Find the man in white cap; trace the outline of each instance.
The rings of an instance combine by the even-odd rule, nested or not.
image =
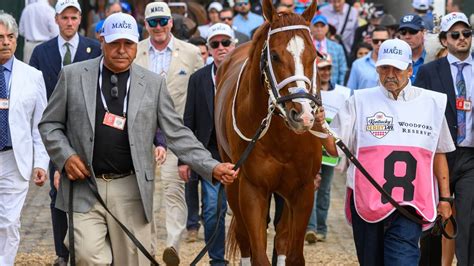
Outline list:
[[[37,46],[33,51],[29,64],[39,70],[42,71],[46,87],[47,95],[48,100],[56,85],[60,70],[65,66],[74,62],[78,62],[94,58],[101,55],[101,51],[99,42],[79,35],[78,31],[81,20],[81,8],[77,0],[59,0],[56,5],[56,12],[55,19],[56,23],[59,27],[59,35],[52,39]],[[68,251],[63,242],[67,231],[67,217],[65,212],[55,208],[55,203],[57,191],[54,184],[56,176],[56,184],[59,180],[59,174],[55,174],[55,170],[51,167],[49,172],[50,178],[50,183],[51,211],[55,249],[57,257],[53,265],[66,265],[68,258]]]
[[[17,48],[18,28],[16,20],[10,15],[0,11],[0,155],[0,265],[13,266],[20,241],[20,221],[21,211],[27,195],[30,178],[37,185],[42,186],[47,179],[47,173],[49,158],[39,135],[38,124],[44,109],[47,103],[45,86],[41,72],[15,58],[14,54]]]
[[[419,15],[423,20],[425,25],[425,29],[429,30],[429,31],[433,29],[434,27],[433,17],[430,11],[430,0],[413,0],[412,5],[413,8],[415,13]]]
[[[204,25],[198,26],[198,28],[200,36],[206,39],[208,38],[209,30],[210,27],[216,23],[220,22],[219,13],[222,11],[223,7],[221,3],[217,2],[213,2],[211,3],[210,3],[207,9],[207,14],[209,22],[209,23]]]
[[[441,31],[438,37],[442,45],[448,49],[448,55],[421,67],[415,81],[415,85],[431,90],[446,94],[448,99],[445,114],[452,137],[446,137],[456,145],[456,151],[447,155],[449,167],[451,171],[451,185],[454,195],[454,203],[456,211],[456,218],[458,223],[459,233],[455,240],[456,255],[459,265],[474,265],[474,259],[474,215],[472,211],[474,204],[474,136],[472,108],[471,99],[474,95],[473,84],[474,80],[473,71],[474,61],[470,51],[472,44],[472,30],[465,13],[453,12],[444,16],[441,21]]]
[[[151,248],[150,225],[153,214],[154,175],[153,140],[159,124],[169,143],[169,148],[206,178],[212,179],[212,175],[225,184],[232,182],[236,175],[230,163],[222,164],[212,158],[210,153],[200,145],[189,129],[182,124],[181,116],[176,113],[163,78],[133,63],[136,56],[139,33],[135,19],[128,14],[116,13],[105,20],[100,39],[104,56],[64,67],[55,90],[44,113],[39,126],[42,138],[53,162],[62,175],[55,207],[69,212],[74,221],[74,228],[68,232],[74,237],[76,265],[108,265],[112,264],[135,265],[151,265],[147,259],[106,211],[105,207],[132,232],[146,250]],[[104,205],[99,203],[98,198],[103,198]]]
[[[167,84],[167,88],[174,103],[175,108],[178,114],[182,117],[184,112],[188,82],[190,75],[203,66],[203,62],[198,48],[193,45],[180,40],[174,37],[171,32],[173,25],[173,19],[171,16],[171,12],[167,4],[163,2],[152,2],[147,5],[145,9],[145,25],[150,37],[142,41],[138,45],[137,57],[135,63],[160,75],[166,79]],[[174,265],[179,262],[179,247],[182,235],[186,228],[187,214],[187,207],[185,199],[185,181],[180,178],[177,165],[178,159],[172,151],[168,151],[166,162],[161,167],[160,171],[163,190],[164,205],[166,206],[166,225],[167,235],[166,248],[163,254],[163,259],[167,264]],[[152,237],[157,237],[154,232]],[[154,245],[156,241],[152,240]]]
[[[451,216],[449,176],[445,154],[455,149],[449,137],[449,130],[444,114],[447,96],[411,85],[410,78],[412,71],[411,47],[405,42],[398,39],[384,41],[379,50],[378,60],[376,64],[380,86],[356,91],[339,111],[332,122],[331,127],[374,179],[391,197],[410,213],[425,221],[433,222],[439,214],[445,220]],[[346,209],[350,208],[350,213],[358,259],[361,265],[417,265],[419,258],[418,244],[422,230],[421,224],[416,223],[397,210],[368,180],[354,165],[350,164],[347,174],[348,196]],[[338,155],[334,137],[329,135],[321,140],[327,151],[334,156]],[[325,123],[323,114],[317,114],[319,131],[324,132]],[[435,190],[439,186],[439,203]]]
[[[58,27],[55,22],[54,15],[55,17],[55,9],[50,5],[48,0],[38,0],[27,5],[22,12],[19,23],[19,32],[25,39],[23,54],[23,61],[28,64],[34,48],[38,45],[53,38],[58,35]]]
[[[222,23],[217,23],[210,27],[208,38],[209,51],[214,59],[213,63],[204,67],[192,74],[189,81],[187,97],[184,115],[184,124],[194,132],[197,138],[212,155],[215,160],[221,160],[218,150],[214,121],[214,113],[215,79],[218,67],[224,59],[235,47],[235,38],[234,33],[229,25]],[[215,239],[209,247],[208,251],[211,265],[226,265],[225,256],[225,215],[227,207],[225,195],[222,201],[220,221],[217,221],[219,214],[217,210],[219,188],[222,184],[213,184],[207,180],[200,178],[202,191],[202,217],[204,224],[204,233],[206,244],[208,244],[218,222],[219,224],[219,229],[216,234]],[[183,179],[189,180],[191,175],[200,176],[195,172],[190,172],[190,166],[180,163],[179,172]]]

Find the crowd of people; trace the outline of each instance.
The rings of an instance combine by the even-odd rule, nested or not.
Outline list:
[[[146,265],[150,263],[113,219],[112,214],[130,229],[152,256],[161,256],[166,265],[179,265],[180,242],[195,242],[202,225],[211,265],[226,265],[225,242],[225,223],[227,208],[224,196],[220,215],[217,210],[219,188],[238,177],[232,163],[221,163],[214,123],[214,101],[217,68],[235,48],[250,41],[256,29],[265,22],[258,0],[210,1],[205,5],[189,1],[149,1],[143,6],[134,6],[127,1],[98,0],[86,15],[77,0],[59,0],[52,5],[48,0],[36,0],[25,7],[18,21],[7,13],[0,13],[0,258],[0,265],[13,265],[20,241],[20,217],[30,178],[40,187],[50,178],[50,207],[56,258],[53,265],[66,265],[72,255],[78,265]],[[321,137],[325,148],[312,212],[305,238],[308,243],[325,242],[330,235],[327,223],[334,170],[347,171],[347,215],[353,227],[357,256],[361,265],[451,265],[455,253],[459,265],[474,265],[474,193],[474,132],[471,97],[474,93],[474,60],[472,52],[472,22],[456,5],[448,5],[445,16],[438,21],[432,14],[433,2],[429,0],[412,0],[413,10],[397,20],[379,4],[348,3],[344,0],[318,1],[318,11],[310,26],[314,46],[319,55],[316,63],[324,108],[317,114],[318,130],[324,133],[330,126],[376,179],[409,212],[427,222],[433,222],[438,215],[447,220],[453,213],[457,220],[459,233],[455,241],[431,234],[387,203],[335,146],[333,136]],[[163,254],[155,254],[157,239],[153,200],[155,181],[160,179],[167,236]],[[277,12],[302,12],[311,1],[279,0],[274,2]],[[25,38],[22,60],[14,56],[19,34]],[[276,195],[277,211],[285,202]],[[210,241],[217,223],[216,238]]]

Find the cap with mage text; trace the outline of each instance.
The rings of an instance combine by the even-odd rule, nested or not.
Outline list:
[[[163,18],[161,17],[170,18],[171,16],[171,11],[168,5],[164,2],[151,2],[146,6],[145,11],[145,19],[147,20],[153,18]]]
[[[379,49],[378,55],[378,59],[376,63],[376,67],[388,65],[395,67],[401,70],[406,70],[408,66],[412,63],[412,52],[410,47],[405,41],[398,39],[391,39],[384,41],[381,45]]]
[[[115,13],[106,18],[100,36],[104,37],[106,43],[109,43],[119,39],[127,39],[136,43],[138,43],[139,36],[137,24],[135,19],[131,15],[123,13]]]
[[[220,35],[224,35],[229,37],[232,39],[234,39],[234,32],[230,26],[226,24],[222,23],[216,23],[209,28],[208,32],[208,36],[207,40],[208,42],[215,36]]]
[[[410,28],[419,31],[425,29],[425,24],[423,20],[419,15],[415,14],[407,14],[400,19],[399,30],[403,28]]]
[[[471,26],[465,14],[460,12],[452,12],[442,17],[441,22],[441,31],[443,32],[447,32],[455,23],[460,22],[464,23],[465,24],[470,28]]]
[[[59,14],[63,12],[66,8],[70,7],[74,7],[80,12],[82,12],[81,8],[77,0],[59,0],[56,4],[55,8],[56,14]]]

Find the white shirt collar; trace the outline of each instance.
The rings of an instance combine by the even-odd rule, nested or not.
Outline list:
[[[409,101],[415,98],[416,98],[417,94],[416,95],[415,89],[412,85],[410,80],[408,80],[408,82],[406,86],[401,90],[397,98],[398,99],[395,99],[392,93],[385,88],[380,84],[379,86],[384,94],[385,95],[390,99],[397,101]]]
[[[174,41],[174,37],[175,36],[171,35],[171,38],[165,50],[170,52],[173,51]],[[149,51],[155,53],[159,53],[162,51],[159,51],[152,45],[151,40],[151,36],[149,39]]]
[[[73,47],[70,48],[75,49],[79,48],[78,47],[79,41],[79,36],[77,32],[69,41],[67,41],[60,35],[58,37],[58,46],[60,50],[65,44],[67,42]]]
[[[462,61],[450,53],[448,53],[447,58],[448,61],[450,65],[453,65],[455,63],[460,62]],[[472,55],[469,55],[463,62],[471,65],[473,64],[473,60]]]

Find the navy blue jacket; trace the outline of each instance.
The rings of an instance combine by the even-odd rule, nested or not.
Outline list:
[[[58,37],[56,37],[35,47],[30,60],[30,65],[41,71],[42,71],[47,91],[47,98],[49,99],[57,83],[62,64],[58,44]],[[98,41],[85,37],[79,35],[79,44],[74,58],[73,63],[95,58],[101,55],[101,49]]]

